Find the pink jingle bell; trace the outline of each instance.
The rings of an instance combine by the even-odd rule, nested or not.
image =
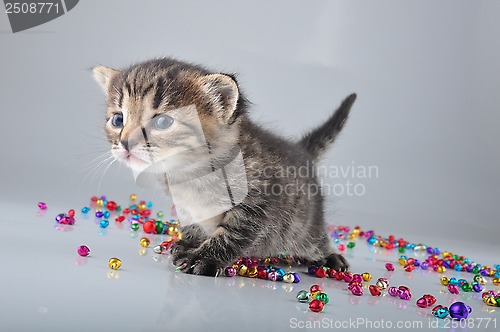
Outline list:
[[[348,272],[347,271],[344,275],[344,281],[348,283],[351,283],[349,282],[353,281],[353,274]]]
[[[457,286],[455,285],[453,285],[449,284],[448,287],[449,292],[453,294],[459,294],[459,290]]]
[[[348,289],[351,290],[353,290],[351,289],[355,286],[359,286],[362,287],[362,284],[355,281],[353,281],[348,284]]]
[[[363,295],[363,291],[362,286],[358,285],[360,284],[355,284],[357,285],[354,285],[351,289],[352,294],[357,296],[361,296]]]
[[[87,245],[82,245],[77,248],[77,252],[80,256],[85,257],[89,255],[90,251],[89,247],[85,246]]]
[[[423,298],[418,299],[416,303],[417,306],[423,308],[424,308],[428,307],[428,303],[426,299],[422,297]]]
[[[362,275],[358,274],[353,274],[352,277],[352,281],[356,281],[357,282],[362,283],[363,279]]]
[[[386,263],[385,266],[388,271],[394,271],[394,265],[390,263]]]

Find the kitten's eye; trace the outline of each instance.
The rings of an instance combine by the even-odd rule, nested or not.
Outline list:
[[[111,123],[114,127],[122,127],[123,125],[123,117],[122,113],[115,113],[112,118]]]
[[[153,120],[153,126],[155,129],[164,130],[171,126],[172,125],[174,120],[170,116],[166,115],[158,115],[160,116],[156,116]]]

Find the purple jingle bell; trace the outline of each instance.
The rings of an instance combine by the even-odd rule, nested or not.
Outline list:
[[[268,273],[268,280],[275,281],[277,281],[278,277],[278,276],[277,272],[273,271],[272,271]]]
[[[410,300],[412,296],[408,287],[404,286],[399,286],[398,290],[398,294],[400,298],[401,299],[406,300]]]
[[[399,295],[400,299],[405,300],[410,300],[412,296],[410,292],[405,290],[399,290]]]
[[[481,292],[483,289],[482,285],[478,283],[474,283],[472,287],[475,293],[476,292]]]
[[[225,275],[228,277],[233,277],[235,276],[237,272],[235,268],[231,267],[227,267],[225,270]]]
[[[388,288],[387,291],[389,295],[395,297],[399,296],[399,289],[396,287],[392,286]]]
[[[449,313],[452,318],[459,320],[463,319],[467,319],[468,315],[472,312],[472,307],[468,306],[462,302],[454,302],[449,308]]]

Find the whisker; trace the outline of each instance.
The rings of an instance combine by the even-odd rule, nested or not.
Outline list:
[[[104,177],[104,176],[111,166],[117,159],[115,157],[109,164],[104,171],[99,182],[97,192],[99,193],[101,192],[100,189],[102,181]]]
[[[110,150],[101,148],[102,149],[97,150],[84,152],[80,151],[79,152],[78,154],[73,155],[73,158],[67,158],[63,159],[65,160],[64,166],[69,166],[76,162],[81,163],[79,162],[83,159],[88,160],[88,156],[92,156],[93,155],[98,154],[98,157],[92,160],[93,161],[96,159],[109,153],[109,151]]]
[[[113,156],[108,156],[107,158],[103,160],[97,165],[94,168],[90,169],[88,173],[82,178],[81,183],[82,184],[87,179],[90,174],[94,174],[90,183],[92,184],[99,169],[101,169],[109,160],[113,158]]]
[[[92,160],[85,165],[88,165],[96,161],[101,158],[106,157],[104,156],[109,156],[111,155],[110,151],[107,151],[105,152]]]
[[[111,156],[107,157],[107,158],[100,161],[98,161],[96,165],[90,165],[82,169],[77,173],[80,174],[83,172],[87,172],[85,171],[89,170],[89,173],[97,172],[104,164],[112,158]],[[87,175],[89,175],[88,173]]]

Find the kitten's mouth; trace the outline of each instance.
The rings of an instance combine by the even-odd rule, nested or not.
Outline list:
[[[142,159],[130,153],[127,153],[125,157],[125,160],[132,165],[137,165],[141,166],[148,165],[149,163]]]

